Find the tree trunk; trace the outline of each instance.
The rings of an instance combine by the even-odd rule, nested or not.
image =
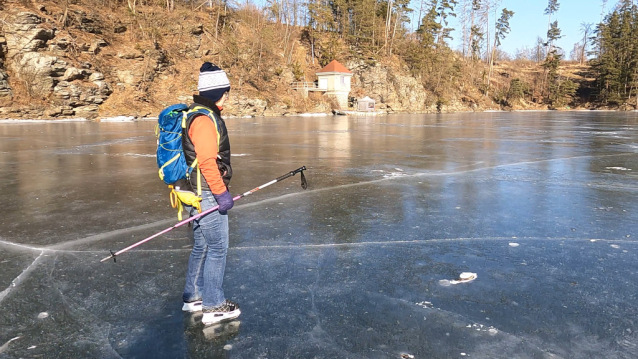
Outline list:
[[[391,41],[390,44],[389,50],[389,54],[392,55],[392,50],[393,42],[395,37],[397,26],[398,22],[399,24],[399,19],[401,15],[401,11],[400,9],[397,13],[397,16],[395,21],[394,28]]]
[[[388,40],[390,28],[391,20],[392,8],[392,4],[393,0],[389,0],[388,2],[387,11],[386,21],[385,34],[384,47],[386,47],[387,49],[388,44]]]
[[[487,96],[490,89],[491,83],[491,76],[492,78],[494,59],[495,55],[497,46],[496,43],[496,36],[495,38],[494,45],[492,48],[492,52],[490,57],[489,68],[487,83],[487,87],[486,89],[485,96]]]

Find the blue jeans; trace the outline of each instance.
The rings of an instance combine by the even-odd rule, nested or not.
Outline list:
[[[203,299],[203,309],[209,309],[221,305],[225,300],[224,293],[222,287],[229,241],[228,218],[227,214],[221,214],[217,210],[193,221],[194,245],[189,259],[183,298],[187,302]],[[218,205],[210,191],[203,191],[201,204],[202,212]],[[190,208],[191,217],[199,213],[196,209]]]

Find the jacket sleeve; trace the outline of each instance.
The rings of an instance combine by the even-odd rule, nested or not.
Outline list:
[[[217,164],[219,134],[215,125],[206,115],[200,115],[195,118],[191,124],[188,133],[191,139],[195,149],[196,155],[201,172],[205,179],[213,194],[221,194],[227,190],[220,173]]]

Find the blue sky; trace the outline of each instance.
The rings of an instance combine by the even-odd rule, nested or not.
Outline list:
[[[513,56],[517,49],[527,46],[531,48],[535,45],[537,37],[546,38],[548,18],[544,13],[548,0],[502,0],[497,13],[499,17],[502,7],[515,12],[510,24],[511,31],[507,38],[503,40],[500,48]],[[557,19],[563,36],[556,44],[565,51],[567,58],[575,43],[581,41],[580,24],[584,22],[597,24],[600,20],[602,0],[559,0],[560,8],[558,12],[552,16],[552,22]],[[418,10],[421,0],[412,0],[411,7],[415,11],[408,16],[417,24]],[[461,32],[455,32],[451,35],[455,38],[449,43],[454,50],[460,48],[461,40]],[[605,15],[617,4],[618,0],[608,0],[605,11]],[[461,28],[457,20],[453,18],[450,21],[450,27]],[[264,5],[267,0],[252,0],[255,4]],[[494,42],[492,37],[490,44]]]
[[[532,47],[535,43],[538,36],[546,37],[548,19],[543,10],[547,7],[547,0],[503,0],[500,7],[516,12],[510,22],[511,31],[507,38],[502,42],[501,49],[514,56],[516,49],[526,46]],[[597,24],[600,20],[602,0],[559,0],[560,6],[558,13],[553,16],[552,21],[557,18],[564,37],[559,40],[557,45],[563,48],[567,57],[572,49],[574,44],[582,39],[580,32],[580,24],[584,22]],[[456,48],[460,45],[461,37],[460,33],[454,33],[454,39],[451,43],[452,47]],[[608,0],[605,13],[616,5],[616,0]],[[460,28],[459,24],[453,23],[452,26]],[[500,8],[498,14],[500,15]]]

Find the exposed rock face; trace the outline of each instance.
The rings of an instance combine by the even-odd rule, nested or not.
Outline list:
[[[386,109],[390,112],[394,111],[409,112],[423,112],[430,111],[425,101],[428,99],[428,95],[422,85],[415,78],[396,73],[389,69],[378,64],[370,66],[362,62],[348,64],[350,69],[353,73],[353,89],[357,87],[362,90],[368,96],[377,101],[377,108],[382,108]]]
[[[12,57],[20,53],[26,52],[37,51],[38,49],[45,48],[47,41],[55,38],[55,29],[50,29],[42,26],[42,18],[35,14],[26,12],[19,12],[12,16],[10,15],[6,22],[5,34],[8,50],[8,55]]]
[[[114,88],[116,93],[104,107],[104,111],[133,111],[140,116],[155,111],[158,104],[175,102],[176,98],[194,92],[197,87],[197,61],[188,61],[195,59],[210,60],[213,54],[202,39],[208,38],[204,24],[189,24],[178,37],[179,47],[172,48],[170,57],[155,39],[142,45],[124,42],[119,34],[134,29],[133,25],[90,10],[70,10],[64,29],[57,29],[54,24],[61,24],[60,9],[52,4],[50,10],[39,4],[34,12],[12,8],[3,8],[3,25],[0,29],[0,97],[4,107],[0,107],[0,115],[16,117],[96,116],[99,108],[112,95]],[[351,96],[362,97],[367,95],[377,100],[377,109],[389,112],[450,112],[469,109],[468,101],[458,101],[452,98],[440,100],[424,89],[419,80],[409,76],[407,71],[391,66],[355,61],[346,65],[353,72]],[[276,85],[265,90],[249,78],[238,79],[245,92],[233,96],[225,111],[226,116],[283,116],[304,112],[331,112],[330,101],[314,98],[298,101],[281,85],[295,82],[297,75],[288,67],[277,68],[269,65],[261,69],[263,79]],[[258,91],[268,91],[267,100],[256,98]],[[242,60],[250,59],[250,53],[237,53]],[[38,100],[32,105],[23,105],[29,98]],[[23,96],[14,98],[24,101],[6,101],[13,96]],[[234,87],[238,78],[230,75]],[[282,96],[272,95],[279,92],[284,91]],[[187,70],[192,76],[184,76]],[[184,71],[185,62],[189,69]]]
[[[479,110],[478,105],[469,98],[451,98],[443,100],[438,99],[435,95],[425,90],[419,80],[407,74],[407,70],[401,71],[377,64],[369,65],[362,61],[348,64],[350,70],[354,73],[352,83],[353,92],[376,99],[376,108],[390,113],[396,112],[419,113],[449,113],[473,111]]]
[[[228,107],[234,111],[232,112],[240,116],[263,116],[264,112],[267,108],[267,101],[259,99],[253,98],[248,98],[242,96],[235,101],[231,101]]]
[[[52,108],[36,111],[24,110],[22,114],[32,116],[71,116],[76,115],[92,117],[97,113],[98,107],[112,92],[111,87],[104,80],[104,75],[90,70],[91,64],[70,64],[71,60],[64,57],[69,48],[69,41],[64,38],[56,38],[56,30],[43,20],[39,15],[28,12],[10,11],[4,26],[4,34],[0,34],[0,58],[11,58],[4,64],[10,73],[23,83],[30,96],[52,99]],[[86,27],[85,31],[96,33],[95,29],[96,19],[87,17],[83,12],[76,14],[78,26]],[[7,74],[0,65],[0,96],[7,96],[11,94],[7,79]],[[109,44],[99,38],[90,45],[86,44],[78,49],[95,53]]]
[[[7,97],[11,95],[11,89],[8,82],[8,75],[4,69],[5,64],[4,59],[6,52],[6,41],[4,37],[0,33],[0,98]]]

